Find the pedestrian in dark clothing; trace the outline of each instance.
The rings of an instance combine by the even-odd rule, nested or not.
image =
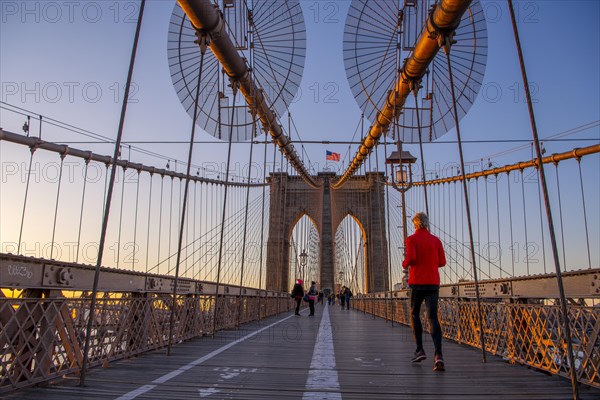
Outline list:
[[[344,294],[346,306],[347,311],[348,310],[350,309],[349,304],[350,306],[350,299],[353,295],[349,287],[345,287]]]
[[[309,304],[310,312],[309,316],[314,316],[315,309],[314,305],[317,298],[317,293],[318,293],[316,285],[317,284],[313,281],[312,280],[308,293]]]
[[[439,294],[440,277],[438,269],[446,265],[446,259],[441,241],[429,232],[429,222],[426,214],[421,212],[415,215],[412,220],[415,228],[415,233],[407,238],[405,245],[406,251],[405,258],[402,265],[405,270],[409,268],[409,276],[408,281],[411,291],[411,310],[413,334],[416,342],[417,348],[411,362],[420,362],[426,359],[422,341],[422,326],[420,318],[421,304],[425,301],[427,309],[427,314],[431,330],[431,334],[435,347],[434,370],[441,371],[445,370],[442,352],[442,333],[437,313]]]
[[[344,296],[345,285],[340,291],[339,296],[341,308],[344,309],[345,305],[345,294]]]
[[[302,279],[298,279],[292,290],[291,295],[292,298],[294,298],[297,304],[295,311],[295,315],[300,315],[299,312],[301,303],[304,296],[304,290],[302,286],[303,282],[303,280]]]

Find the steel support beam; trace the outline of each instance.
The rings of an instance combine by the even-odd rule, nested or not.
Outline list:
[[[344,185],[348,178],[354,174],[366,159],[373,148],[377,145],[381,135],[385,134],[394,120],[398,118],[407,98],[415,86],[419,83],[433,59],[441,48],[440,38],[451,35],[458,26],[463,15],[472,0],[442,0],[439,4],[435,5],[427,21],[411,55],[405,62],[401,70],[399,78],[394,87],[390,92],[382,109],[378,112],[375,121],[371,127],[367,136],[362,142],[355,156],[340,179],[331,186],[336,190]]]
[[[256,112],[264,128],[268,130],[272,138],[292,166],[309,186],[316,188],[320,185],[309,173],[301,159],[298,155],[291,141],[284,133],[275,113],[267,103],[263,90],[256,85],[245,59],[241,57],[227,33],[225,24],[221,13],[217,6],[209,0],[178,0],[178,3],[191,21],[193,28],[197,30],[200,36],[204,35],[208,36],[210,49],[221,64],[225,72],[233,83],[238,86],[244,96],[250,109]]]

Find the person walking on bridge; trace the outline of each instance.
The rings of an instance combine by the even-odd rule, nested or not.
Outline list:
[[[420,318],[421,304],[425,301],[433,341],[435,349],[434,366],[434,371],[445,371],[444,362],[442,352],[442,332],[437,313],[439,294],[440,277],[438,269],[447,264],[441,240],[429,232],[429,222],[428,217],[424,212],[419,212],[412,219],[415,229],[415,233],[407,238],[405,244],[405,257],[402,265],[405,271],[409,273],[408,283],[411,290],[410,298],[413,333],[417,347],[411,362],[420,362],[426,359],[422,341],[422,326]]]
[[[295,315],[299,316],[300,314],[299,312],[301,303],[304,296],[303,281],[302,279],[298,279],[295,284],[293,288],[291,293],[291,297],[294,298],[297,303],[297,305],[295,311]]]

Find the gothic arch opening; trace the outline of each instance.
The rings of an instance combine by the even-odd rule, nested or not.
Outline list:
[[[354,294],[368,292],[368,284],[369,280],[368,275],[367,260],[368,252],[366,244],[366,234],[362,224],[356,217],[348,213],[338,226],[335,233],[334,256],[335,291],[338,292],[342,286],[346,286],[350,288]]]
[[[321,246],[320,235],[316,223],[306,214],[304,213],[299,215],[292,225],[289,237],[289,275],[289,280],[288,285],[291,289],[297,278],[303,279],[305,289],[309,288],[311,280],[320,283],[321,261]]]

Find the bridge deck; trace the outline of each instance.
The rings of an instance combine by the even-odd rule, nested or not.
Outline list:
[[[481,399],[491,396],[495,399],[572,399],[570,382],[562,378],[548,376],[534,370],[512,365],[496,357],[488,357],[487,364],[481,364],[481,352],[450,342],[443,342],[447,371],[432,372],[433,345],[427,335],[425,345],[429,358],[420,364],[411,364],[410,359],[415,347],[408,327],[391,324],[356,311],[341,310],[339,306],[317,306],[317,318],[309,318],[305,309],[300,317],[284,315],[246,326],[242,330],[221,332],[214,338],[201,338],[174,346],[170,357],[166,356],[164,350],[111,364],[107,369],[93,369],[88,374],[85,388],[77,387],[78,378],[69,378],[58,384],[18,391],[5,397],[9,399],[166,399],[388,399]],[[600,390],[582,388],[582,399],[600,399]]]

